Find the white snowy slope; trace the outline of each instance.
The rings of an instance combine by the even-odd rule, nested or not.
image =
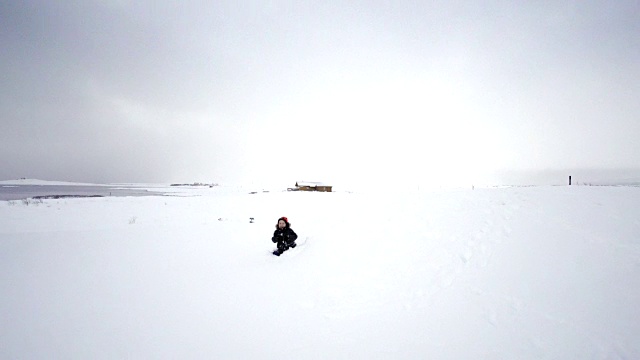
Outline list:
[[[303,359],[640,359],[640,187],[534,187],[443,191],[399,194],[274,192],[252,194],[223,187],[190,190],[189,197],[141,197],[46,200],[42,203],[0,202],[0,358],[97,359],[132,358]],[[269,241],[279,216],[287,216],[300,237],[300,246],[278,257],[271,255],[274,245]]]

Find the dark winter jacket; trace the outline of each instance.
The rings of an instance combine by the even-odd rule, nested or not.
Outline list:
[[[283,229],[276,229],[272,238],[273,243],[282,242],[289,244],[293,242],[297,239],[297,235],[290,227],[286,227]]]

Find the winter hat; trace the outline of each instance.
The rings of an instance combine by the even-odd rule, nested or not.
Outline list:
[[[280,218],[279,217],[278,221],[283,220],[287,223],[288,223],[288,221],[287,217],[284,217],[284,216]]]

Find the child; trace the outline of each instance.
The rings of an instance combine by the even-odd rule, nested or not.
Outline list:
[[[296,245],[295,240],[297,239],[297,235],[291,228],[287,218],[286,217],[282,217],[278,219],[278,222],[272,238],[272,242],[277,243],[277,249],[273,253],[274,255],[279,256],[290,247],[295,249]]]

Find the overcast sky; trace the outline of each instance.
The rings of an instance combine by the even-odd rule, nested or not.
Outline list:
[[[427,183],[458,181],[473,183],[505,171],[640,168],[640,1],[283,1],[56,1],[0,1],[0,179],[30,178],[90,182],[266,182],[323,181],[337,183],[366,179]]]

